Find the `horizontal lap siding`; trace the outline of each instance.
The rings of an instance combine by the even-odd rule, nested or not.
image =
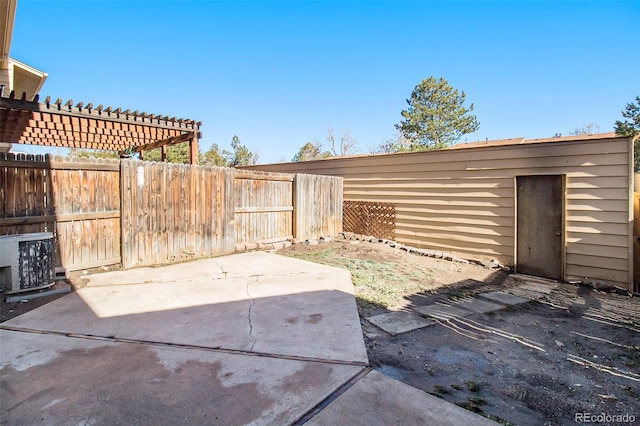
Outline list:
[[[259,166],[263,171],[298,172],[344,176],[344,201],[359,201],[390,202],[396,204],[396,237],[399,242],[418,247],[434,249],[480,259],[494,258],[505,264],[515,264],[515,177],[523,175],[567,174],[566,203],[566,276],[614,281],[625,284],[629,282],[630,158],[630,144],[629,139],[612,139],[506,146],[406,154],[385,155]]]

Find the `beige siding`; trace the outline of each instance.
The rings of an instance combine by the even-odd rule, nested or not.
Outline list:
[[[627,286],[630,281],[630,237],[631,203],[630,199],[631,143],[627,138],[608,138],[595,140],[568,141],[404,154],[366,156],[297,163],[253,166],[262,170],[311,173],[344,176],[344,200],[390,202],[396,204],[396,235],[399,242],[417,247],[435,249],[477,259],[496,259],[508,265],[515,264],[515,177],[523,175],[566,175],[566,220],[565,224],[566,254],[565,279],[586,278],[613,281]]]

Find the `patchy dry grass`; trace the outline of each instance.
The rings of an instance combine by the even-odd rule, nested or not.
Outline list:
[[[426,289],[421,283],[433,275],[427,268],[418,269],[408,272],[399,270],[397,263],[380,262],[375,260],[346,257],[342,257],[336,248],[329,248],[324,250],[306,253],[302,252],[288,253],[291,257],[346,269],[351,273],[357,299],[360,306],[371,304],[386,308],[396,305],[404,295],[411,293],[418,293]]]

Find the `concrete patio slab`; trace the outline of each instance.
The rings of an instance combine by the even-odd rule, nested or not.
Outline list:
[[[470,299],[462,301],[457,303],[456,306],[478,313],[485,313],[503,309],[504,305],[493,303],[481,299],[475,298]]]
[[[225,353],[213,351],[19,332],[0,330],[0,369],[2,380],[2,406],[0,424],[147,424],[152,425],[203,424],[291,424],[359,372],[364,367]]]
[[[421,306],[413,308],[414,311],[421,315],[422,315],[444,320],[457,317],[465,317],[474,313],[473,311],[462,308],[458,306],[435,304],[431,305]]]
[[[505,292],[497,291],[495,292],[491,292],[478,294],[478,297],[506,305],[516,305],[526,303],[532,300],[527,298],[517,296]]]
[[[365,319],[391,335],[396,335],[436,324],[434,321],[424,318],[411,312],[400,311],[396,312],[391,312],[366,318]]]
[[[109,281],[118,282],[115,286],[102,285],[85,287],[70,295],[7,322],[7,326],[37,330],[205,347],[355,362],[368,363],[349,273],[343,270],[265,253],[248,253],[194,263],[183,281],[181,274],[185,271],[184,264],[146,269],[146,284],[125,284],[130,271],[109,272]],[[264,273],[219,280],[217,264],[223,264],[231,270],[240,271],[243,264],[248,273],[256,272],[253,260],[262,265]],[[287,334],[284,341],[279,331]],[[292,268],[298,272],[289,273]]]
[[[318,413],[316,424],[356,423],[380,423],[380,419],[392,419],[386,423],[410,423],[414,420],[447,418],[467,424],[482,424],[485,419],[377,373],[370,373],[335,400],[338,392],[360,377],[368,361],[349,273],[343,270],[266,253],[249,253],[162,267],[110,273],[92,276],[87,287],[0,325],[0,377],[2,393],[0,424],[290,424]],[[405,312],[402,327],[434,324],[430,320]]]
[[[180,283],[196,281],[200,281],[204,278],[211,280],[254,277],[276,275],[289,275],[315,273],[323,273],[329,270],[342,271],[342,269],[265,252],[249,252],[240,254],[158,267],[147,267],[89,275],[84,278],[88,286],[107,286],[158,283]],[[164,274],[159,274],[157,270],[162,270]]]
[[[443,404],[442,400],[375,371],[372,371],[364,377],[308,422],[307,425],[390,425],[395,424],[440,426],[449,425],[494,425],[498,424],[452,404]]]

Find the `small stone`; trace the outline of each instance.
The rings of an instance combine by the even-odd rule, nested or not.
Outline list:
[[[300,243],[300,240],[296,238],[294,238],[290,240],[290,243],[293,245],[295,245]]]
[[[342,232],[341,234],[344,238],[345,239],[351,239],[354,235],[354,233],[352,232]]]
[[[254,242],[249,242],[245,244],[245,249],[248,250],[254,250],[258,249],[259,246],[258,243]]]
[[[308,239],[310,240],[305,240],[304,244],[308,246],[311,245],[318,245],[318,240],[314,239]]]
[[[481,265],[488,268],[500,268],[501,265],[496,261],[494,260],[483,260],[482,262],[481,260]]]
[[[597,394],[599,397],[608,400],[617,400],[618,398],[614,395],[601,394]]]
[[[593,288],[599,291],[610,291],[615,289],[615,285],[606,282],[594,281],[592,285],[593,285]]]
[[[285,248],[291,247],[294,244],[290,241],[287,241],[283,242]]]
[[[82,273],[83,275],[87,275],[88,273],[88,271],[87,270],[83,270]]]
[[[286,245],[282,242],[272,243],[274,251],[275,250],[280,250],[284,248],[285,246]]]
[[[320,239],[319,239],[321,243],[328,243],[333,241],[333,238],[329,236],[324,236],[326,237],[320,237]]]
[[[236,244],[234,248],[234,251],[245,251],[245,244]]]
[[[360,241],[358,240],[354,240],[349,242],[351,243],[349,244],[360,244]]]
[[[563,343],[557,340],[555,340],[555,344],[560,347],[566,346]]]

